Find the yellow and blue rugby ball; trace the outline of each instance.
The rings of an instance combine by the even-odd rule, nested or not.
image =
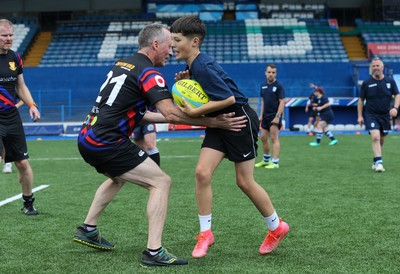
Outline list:
[[[172,90],[172,95],[174,100],[176,104],[182,107],[184,106],[182,99],[182,97],[185,98],[186,102],[194,108],[199,107],[209,101],[209,97],[208,96],[198,82],[190,79],[184,79],[178,81],[173,85]]]

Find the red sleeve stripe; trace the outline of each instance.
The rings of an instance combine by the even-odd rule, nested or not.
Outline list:
[[[156,79],[156,76],[163,78],[161,74],[157,71],[153,70],[149,70],[144,73],[140,79],[140,81],[142,84],[145,93],[151,89],[156,86],[160,86]],[[165,84],[165,79],[164,82]]]

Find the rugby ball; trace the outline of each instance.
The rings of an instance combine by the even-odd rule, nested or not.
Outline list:
[[[199,107],[209,101],[209,97],[208,96],[198,82],[190,79],[183,79],[178,81],[173,85],[172,90],[172,95],[174,100],[176,104],[182,107],[185,106],[181,97],[185,98],[186,102],[194,108]]]

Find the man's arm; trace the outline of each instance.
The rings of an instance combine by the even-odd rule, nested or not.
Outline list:
[[[141,121],[141,122],[148,123],[168,123],[168,122],[164,116],[160,113],[157,112],[147,111],[143,117]]]
[[[364,103],[364,99],[360,97],[358,101],[357,107],[358,119],[357,119],[359,124],[362,125],[364,123],[363,114]]]
[[[224,114],[220,115],[216,117],[207,117],[203,116],[194,118],[190,117],[173,104],[172,99],[165,99],[158,101],[155,105],[160,112],[164,116],[165,122],[176,124],[184,124],[200,126],[204,126],[212,128],[220,128],[228,130],[236,131],[240,131],[245,126],[247,121],[246,116],[234,117],[234,113]],[[157,121],[152,120],[147,122],[157,122],[161,121],[160,117],[153,116],[153,120],[154,119],[160,119]],[[152,117],[146,113],[144,118],[148,119]]]
[[[39,120],[40,118],[40,113],[34,101],[28,88],[25,83],[23,76],[23,74],[19,74],[17,79],[16,86],[16,91],[21,101],[25,103],[29,108],[29,112],[31,119],[35,122]]]
[[[400,94],[397,94],[394,99],[394,105],[392,109],[390,110],[390,114],[392,117],[396,117],[397,116],[400,103]]]
[[[282,116],[284,111],[285,103],[285,98],[280,98],[279,100],[279,104],[278,109],[276,114]]]
[[[259,121],[261,121],[263,116],[264,108],[264,102],[262,96],[261,99],[261,103],[260,108]]]
[[[270,122],[273,124],[278,124],[281,117],[282,117],[285,104],[285,100],[284,98],[280,98],[279,100],[279,104],[278,109],[276,115],[272,121]]]
[[[18,109],[19,108],[23,105],[24,105],[24,102],[22,100],[18,101],[19,102],[15,105]]]

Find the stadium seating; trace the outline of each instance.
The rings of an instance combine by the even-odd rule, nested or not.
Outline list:
[[[293,19],[250,19],[234,21],[207,21],[207,36],[201,48],[220,63],[236,63],[247,62],[251,63],[264,62],[290,63],[313,62],[349,62],[337,30],[329,28],[326,20],[301,20]],[[54,37],[42,59],[40,66],[78,66],[84,63],[90,66],[110,65],[116,59],[129,55],[138,49],[137,34],[144,25],[154,21],[83,21],[63,22],[58,24]],[[178,64],[177,60],[172,60],[171,64]]]
[[[243,23],[239,21],[227,22],[216,22],[214,25],[208,24],[208,37],[205,42],[206,52],[209,48],[211,56],[215,45],[223,46],[223,56],[220,61],[227,63],[244,61],[253,62],[281,62],[285,63],[292,62],[296,63],[301,62],[347,62],[349,61],[337,30],[329,28],[326,20],[320,21],[317,25],[312,20],[310,25],[305,21],[300,21],[296,19],[246,19]],[[218,61],[218,50],[216,56]]]
[[[371,43],[381,43],[385,44],[396,43],[398,44],[400,40],[400,22],[396,21],[392,22],[365,22],[361,20],[357,20],[357,26],[361,34],[363,40],[366,46]],[[398,52],[392,53],[383,54],[379,56],[384,62],[400,62],[400,56]]]
[[[40,66],[79,66],[83,65],[92,66],[96,66],[111,65],[117,59],[129,55],[138,50],[137,34],[147,23],[156,21],[117,21],[113,22],[107,21],[96,21],[92,22],[82,21],[74,21],[76,22],[60,23],[53,37],[54,37],[42,59]]]
[[[12,19],[11,21],[13,22],[14,26],[14,38],[12,50],[16,51],[17,52],[22,56],[24,56],[28,48],[36,34],[38,30],[38,26],[36,22],[32,19],[28,18],[25,18],[21,19]]]

